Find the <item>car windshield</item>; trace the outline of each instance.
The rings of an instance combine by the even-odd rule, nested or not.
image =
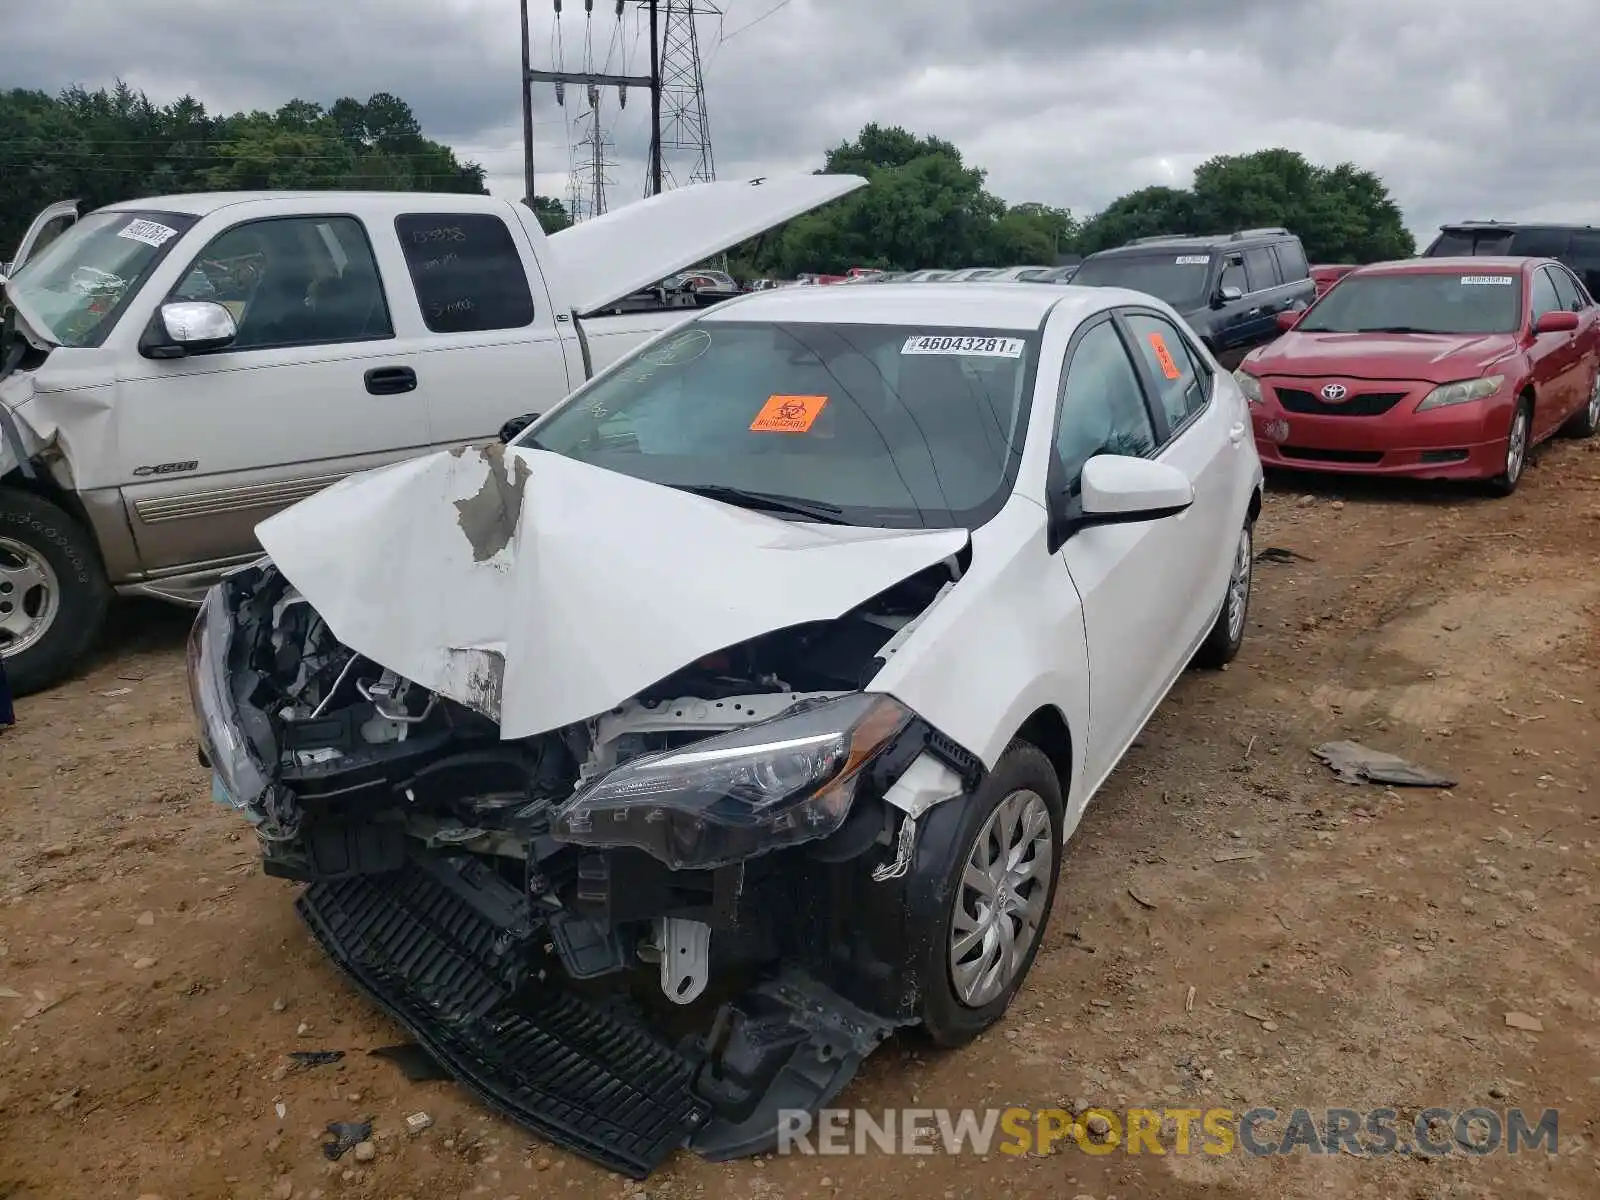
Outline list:
[[[1295,327],[1297,332],[1405,332],[1455,334],[1507,333],[1518,329],[1522,289],[1517,272],[1504,270],[1477,274],[1435,272],[1400,274],[1348,275],[1313,306]]]
[[[1180,311],[1195,309],[1204,304],[1210,260],[1209,254],[1187,254],[1168,251],[1161,254],[1111,255],[1086,259],[1077,269],[1071,280],[1074,285],[1123,287],[1157,297]]]
[[[842,522],[865,525],[972,528],[990,519],[1008,498],[1023,444],[1037,353],[1035,331],[866,324],[768,323],[704,320],[636,353],[529,430],[517,442],[653,482],[732,496],[732,489],[827,507]]]
[[[29,260],[6,285],[6,293],[30,325],[37,327],[37,332],[64,347],[96,346],[108,335],[122,309],[177,236],[194,222],[195,217],[171,213],[119,211],[93,213],[83,218]]]

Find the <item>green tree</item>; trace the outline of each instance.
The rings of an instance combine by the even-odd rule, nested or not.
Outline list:
[[[1264,226],[1284,226],[1299,235],[1312,262],[1367,262],[1407,257],[1415,253],[1414,241],[1404,225],[1403,215],[1379,177],[1348,162],[1327,168],[1315,165],[1297,152],[1279,147],[1243,155],[1213,157],[1197,168],[1191,188],[1148,187],[1121,197],[1084,224],[1078,245],[1085,254],[1122,244],[1136,237],[1166,233],[1200,235]]]
[[[560,200],[546,196],[535,196],[531,206],[545,234],[552,234],[571,226],[572,222],[567,209]]]
[[[77,197],[84,212],[115,201],[179,192],[224,189],[315,189],[338,188],[485,193],[484,171],[477,163],[461,163],[449,148],[425,138],[408,104],[391,94],[377,93],[364,102],[344,97],[328,107],[295,98],[275,111],[212,117],[194,97],[184,96],[162,107],[120,82],[108,89],[69,88],[58,95],[20,89],[0,93],[0,258],[8,257],[35,213],[54,201]]]

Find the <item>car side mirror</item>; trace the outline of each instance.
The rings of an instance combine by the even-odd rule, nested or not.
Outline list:
[[[542,414],[530,413],[513,417],[502,425],[498,435],[500,443],[509,443]]]
[[[212,301],[178,301],[163,304],[154,316],[140,343],[140,351],[145,357],[163,359],[183,357],[188,354],[214,351],[230,345],[237,336],[237,325],[231,312],[222,304]]]
[[[1225,285],[1218,288],[1213,305],[1219,307],[1224,304],[1234,302],[1243,298],[1244,294],[1242,289],[1234,285]]]
[[[1536,336],[1550,333],[1573,332],[1579,327],[1579,315],[1575,312],[1564,310],[1557,310],[1544,313],[1538,318],[1533,331]]]
[[[1279,331],[1286,332],[1292,330],[1299,322],[1304,315],[1305,309],[1294,310],[1293,309],[1277,313],[1276,320],[1276,325]]]
[[[1093,456],[1084,464],[1080,481],[1080,495],[1075,499],[1063,502],[1052,512],[1049,541],[1052,552],[1077,532],[1093,526],[1150,522],[1177,515],[1188,509],[1196,498],[1189,476],[1171,465],[1144,458],[1107,453]]]

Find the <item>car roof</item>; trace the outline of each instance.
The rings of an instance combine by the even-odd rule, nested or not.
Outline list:
[[[441,198],[448,200],[451,211],[460,210],[464,201],[470,207],[503,208],[504,202],[490,196],[467,193],[452,193],[442,197],[437,193],[361,191],[255,190],[182,194],[138,198],[105,205],[101,211],[165,211],[201,217],[233,205],[263,201],[316,200],[329,204],[382,201],[415,205],[430,198],[437,204]]]
[[[1109,307],[1124,305],[1153,306],[1150,296],[1123,288],[1056,286],[1028,283],[975,281],[967,283],[884,283],[869,289],[810,288],[751,293],[715,306],[698,319],[704,322],[737,321],[858,324],[1013,329],[1037,329],[1054,308],[1074,323]]]
[[[1176,249],[1206,250],[1213,252],[1246,248],[1263,243],[1274,243],[1288,240],[1293,234],[1275,233],[1257,233],[1243,236],[1219,235],[1174,236],[1157,240],[1140,241],[1099,251],[1087,257],[1096,258],[1169,253]]]
[[[1498,256],[1441,256],[1437,257],[1424,257],[1371,264],[1357,268],[1362,276],[1381,274],[1466,273],[1476,274],[1497,273],[1513,273],[1518,274],[1556,260],[1542,257]]]
[[[1593,224],[1580,222],[1540,221],[1465,220],[1457,222],[1448,222],[1439,226],[1440,232],[1495,231],[1515,232],[1521,230],[1587,230],[1596,228]]]

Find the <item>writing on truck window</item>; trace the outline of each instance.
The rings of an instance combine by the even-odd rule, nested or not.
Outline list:
[[[520,328],[533,323],[535,310],[527,272],[517,245],[506,222],[494,214],[408,214],[396,218],[395,226],[425,325],[434,333],[461,333]]]

